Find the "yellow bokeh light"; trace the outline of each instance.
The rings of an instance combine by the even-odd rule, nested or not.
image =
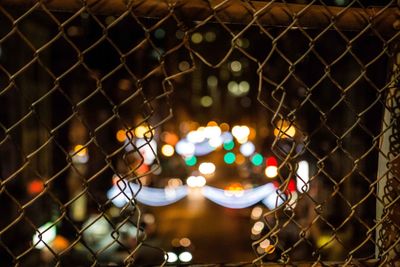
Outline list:
[[[134,132],[136,137],[140,138],[144,138],[146,136],[148,138],[152,138],[153,135],[154,137],[155,131],[154,129],[150,129],[150,127],[146,125],[141,125],[137,127],[136,127]]]
[[[269,245],[266,249],[265,247],[265,252],[268,254],[272,254],[275,250],[275,246],[271,245]]]
[[[88,152],[87,148],[82,145],[76,145],[74,148],[74,152],[77,153],[78,156],[86,156]]]
[[[193,43],[198,44],[202,42],[203,41],[203,37],[201,33],[195,32],[197,33],[194,33],[192,34],[191,39]]]
[[[273,178],[277,176],[278,174],[278,168],[275,166],[267,166],[265,170],[265,175],[270,178]]]
[[[120,142],[124,142],[126,139],[126,134],[125,130],[121,130],[123,129],[119,130],[118,130],[116,134],[116,139]]]
[[[239,183],[233,183],[225,188],[224,193],[227,196],[233,197],[232,196],[238,197],[242,196],[244,192],[243,190],[244,190],[243,186]]]
[[[161,151],[164,156],[169,157],[173,156],[175,151],[173,146],[169,145],[170,144],[166,144],[162,146]]]
[[[233,72],[237,72],[241,71],[242,67],[242,65],[239,61],[235,60],[236,61],[232,61],[230,64],[230,67]]]
[[[208,96],[203,96],[202,98],[201,96],[200,103],[203,107],[209,107],[213,104],[213,100],[212,97]]]
[[[326,235],[321,235],[317,240],[317,245],[319,248],[324,247],[330,247],[332,244],[332,240],[334,239],[330,236]]]
[[[274,130],[274,135],[281,138],[292,138],[295,136],[296,132],[296,130],[294,126],[290,122],[281,120],[277,123],[277,127]]]

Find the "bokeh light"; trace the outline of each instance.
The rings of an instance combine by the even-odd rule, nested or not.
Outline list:
[[[175,151],[174,147],[168,144],[166,144],[162,146],[161,151],[164,156],[169,157],[173,156],[175,152]]]
[[[307,192],[309,189],[309,179],[310,181],[309,174],[309,166],[308,162],[303,160],[298,163],[298,168],[296,174],[296,182],[297,190],[302,193]]]
[[[241,126],[237,125],[232,128],[232,135],[236,138],[238,142],[242,144],[246,142],[247,142],[248,137],[250,133],[250,131],[249,127],[245,126]]]
[[[165,131],[161,135],[161,140],[166,143],[174,146],[179,141],[179,137],[174,133]]]
[[[47,244],[48,246],[55,239],[56,235],[56,229],[55,225],[51,222],[47,222],[47,223],[39,227],[35,233],[33,237],[33,243],[36,248],[41,249],[45,248]]]
[[[161,28],[158,28],[158,29],[154,31],[154,34],[155,38],[160,39],[164,38],[166,34],[165,30]]]
[[[215,164],[214,164],[210,162],[204,162],[199,165],[199,169],[200,173],[204,174],[205,175],[210,175],[214,173],[216,169],[216,168]]]
[[[239,61],[235,60],[236,61],[232,61],[229,66],[230,66],[230,69],[234,72],[240,72],[242,69],[242,65]]]
[[[295,136],[296,132],[296,130],[292,123],[288,122],[289,121],[279,120],[277,124],[275,129],[274,130],[274,134],[276,137],[283,138],[292,138]]]
[[[148,125],[141,125],[137,127],[136,127],[134,132],[136,137],[138,138],[142,138],[147,137],[145,138],[150,138],[155,135],[155,130],[150,128]]]
[[[262,215],[263,211],[262,207],[258,206],[257,206],[253,208],[251,212],[251,219],[256,220],[258,220]]]
[[[154,224],[155,222],[155,216],[153,214],[149,213],[145,213],[143,216],[143,222],[147,224],[148,225]]]
[[[197,187],[201,187],[205,186],[206,182],[206,180],[204,176],[189,176],[186,181],[186,182],[188,186],[193,188]]]
[[[211,147],[216,148],[220,147],[223,143],[223,142],[222,138],[218,137],[216,137],[211,139],[210,138],[209,142],[208,142]]]
[[[208,107],[212,106],[213,102],[213,100],[211,96],[203,96],[202,98],[201,96],[200,103],[203,107]]]
[[[245,164],[245,160],[246,160],[244,156],[240,154],[236,156],[236,158],[235,163],[239,165],[243,164],[244,162]]]
[[[216,88],[218,84],[218,80],[217,77],[212,75],[213,76],[209,76],[207,79],[207,84],[209,88]]]
[[[82,145],[76,145],[74,148],[74,153],[77,153],[78,156],[86,156],[88,152],[87,148]]]
[[[178,178],[172,178],[168,180],[168,184],[167,186],[172,188],[181,186],[182,184],[182,180]]]
[[[247,157],[252,155],[254,153],[255,149],[255,147],[253,143],[251,142],[247,142],[243,144],[242,144],[239,149],[243,156]]]
[[[118,88],[125,91],[130,89],[132,86],[132,82],[128,79],[122,79],[118,81]]]
[[[189,142],[194,143],[200,143],[204,141],[205,140],[204,127],[202,127],[197,130],[193,131],[192,131],[187,134],[187,138]]]
[[[118,130],[116,134],[116,137],[117,141],[121,142],[121,143],[125,141],[127,137],[126,135],[126,131],[121,129],[122,130]]]
[[[180,239],[180,241],[179,241],[181,246],[184,247],[188,247],[192,244],[191,243],[190,239],[185,237],[185,238]]]
[[[268,239],[266,239],[262,241],[259,245],[260,247],[264,249],[270,246],[270,240]]]
[[[179,260],[183,262],[190,262],[192,259],[192,254],[190,252],[186,251],[184,252],[182,252],[179,256]]]
[[[218,126],[218,123],[214,121],[209,121],[207,124],[207,126]]]
[[[265,247],[265,252],[268,254],[272,254],[275,250],[275,246],[271,245],[269,245],[266,249]]]
[[[190,66],[189,62],[185,61],[181,61],[178,66],[178,68],[180,71],[184,71],[189,69],[190,67]]]
[[[27,190],[29,194],[34,195],[41,193],[44,189],[44,183],[43,181],[39,179],[36,179],[32,181],[28,184]]]
[[[230,127],[229,124],[225,123],[221,123],[220,126],[222,132],[224,132],[229,131]]]
[[[233,139],[232,141],[226,142],[223,144],[224,149],[227,150],[228,150],[228,151],[233,149],[235,145]]]
[[[178,154],[185,156],[190,156],[194,155],[195,151],[195,147],[194,144],[191,143],[184,140],[181,140],[176,144],[175,149]]]
[[[241,81],[238,85],[238,89],[241,95],[247,94],[249,92],[250,88],[250,84],[246,81]]]
[[[251,159],[251,161],[255,166],[259,166],[262,165],[263,161],[264,160],[262,155],[257,153],[258,154],[253,155]]]
[[[276,166],[277,168],[278,164],[278,163],[275,157],[271,156],[272,157],[268,157],[266,160],[266,166]]]
[[[278,168],[275,166],[267,166],[265,170],[265,175],[269,178],[273,178],[277,176],[278,174]]]
[[[204,134],[206,138],[211,139],[220,137],[221,133],[221,128],[220,130],[219,126],[206,126],[204,130]]]
[[[197,164],[197,158],[194,156],[189,156],[191,157],[186,157],[185,160],[186,165],[191,166],[193,166]]]
[[[235,161],[236,157],[234,153],[230,152],[229,152],[225,154],[224,157],[224,162],[227,164],[233,164]]]
[[[196,44],[198,44],[202,42],[203,41],[203,37],[201,33],[195,32],[197,33],[193,33],[191,37],[191,41]]]
[[[216,33],[213,31],[209,31],[204,34],[204,39],[208,42],[214,42],[216,39]]]
[[[226,196],[231,197],[241,197],[244,193],[243,191],[244,189],[242,185],[243,184],[237,183],[233,183],[225,188],[224,193]]]
[[[178,260],[178,256],[174,253],[172,252],[168,252],[166,256],[166,258],[167,262],[172,263],[176,262]]]
[[[254,225],[251,230],[251,232],[253,235],[257,235],[261,233],[261,232],[264,228],[264,226],[265,226],[263,222],[259,221],[257,221]]]

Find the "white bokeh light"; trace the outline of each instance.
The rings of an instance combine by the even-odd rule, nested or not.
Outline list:
[[[195,151],[195,145],[183,139],[176,144],[175,149],[177,153],[183,156],[190,156],[194,155]]]
[[[307,192],[309,189],[309,165],[307,161],[300,161],[298,164],[298,166],[296,178],[296,182],[297,190],[301,193]]]
[[[179,260],[183,262],[190,262],[192,259],[192,254],[190,252],[184,251],[186,252],[182,252],[179,256]]]
[[[251,142],[247,142],[243,144],[242,144],[239,149],[242,154],[247,157],[251,156],[255,151],[255,147],[253,143]]]
[[[55,239],[56,235],[56,228],[53,224],[52,222],[49,222],[38,228],[36,233],[34,234],[33,239],[33,243],[36,248],[41,249],[46,247],[46,245],[49,246],[51,242]]]
[[[166,256],[165,254],[165,260],[166,258],[167,262],[172,263],[176,262],[178,260],[178,256],[176,254],[172,252],[168,252]]]
[[[189,176],[186,181],[186,182],[188,186],[193,188],[200,187],[204,187],[206,183],[206,181],[205,177],[201,176]]]
[[[215,164],[214,164],[210,162],[204,162],[199,165],[199,169],[200,173],[204,174],[205,175],[209,175],[214,173],[216,169],[216,168]]]

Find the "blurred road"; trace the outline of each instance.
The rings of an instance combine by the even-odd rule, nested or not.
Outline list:
[[[186,237],[190,239],[195,248],[193,252],[193,263],[220,263],[246,261],[254,260],[254,255],[251,246],[250,231],[251,227],[250,214],[251,209],[235,210],[228,209],[215,204],[201,196],[198,192],[191,192],[190,195],[177,203],[166,207],[154,208],[153,210],[156,215],[157,229],[157,236],[161,242],[161,247],[167,250],[172,248],[171,241],[175,238],[181,238]]]

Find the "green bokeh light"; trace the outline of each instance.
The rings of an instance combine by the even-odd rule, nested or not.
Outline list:
[[[224,162],[227,164],[233,164],[235,161],[236,157],[234,153],[230,152],[229,152],[225,154],[224,157]]]
[[[234,144],[235,145],[233,140],[228,142],[227,142],[223,144],[224,149],[227,150],[232,150],[234,148]]]
[[[197,158],[194,156],[189,157],[185,158],[185,161],[186,165],[191,166],[192,166],[196,165],[197,161]]]
[[[263,162],[263,156],[260,154],[256,154],[251,158],[251,162],[256,166],[260,166]]]

